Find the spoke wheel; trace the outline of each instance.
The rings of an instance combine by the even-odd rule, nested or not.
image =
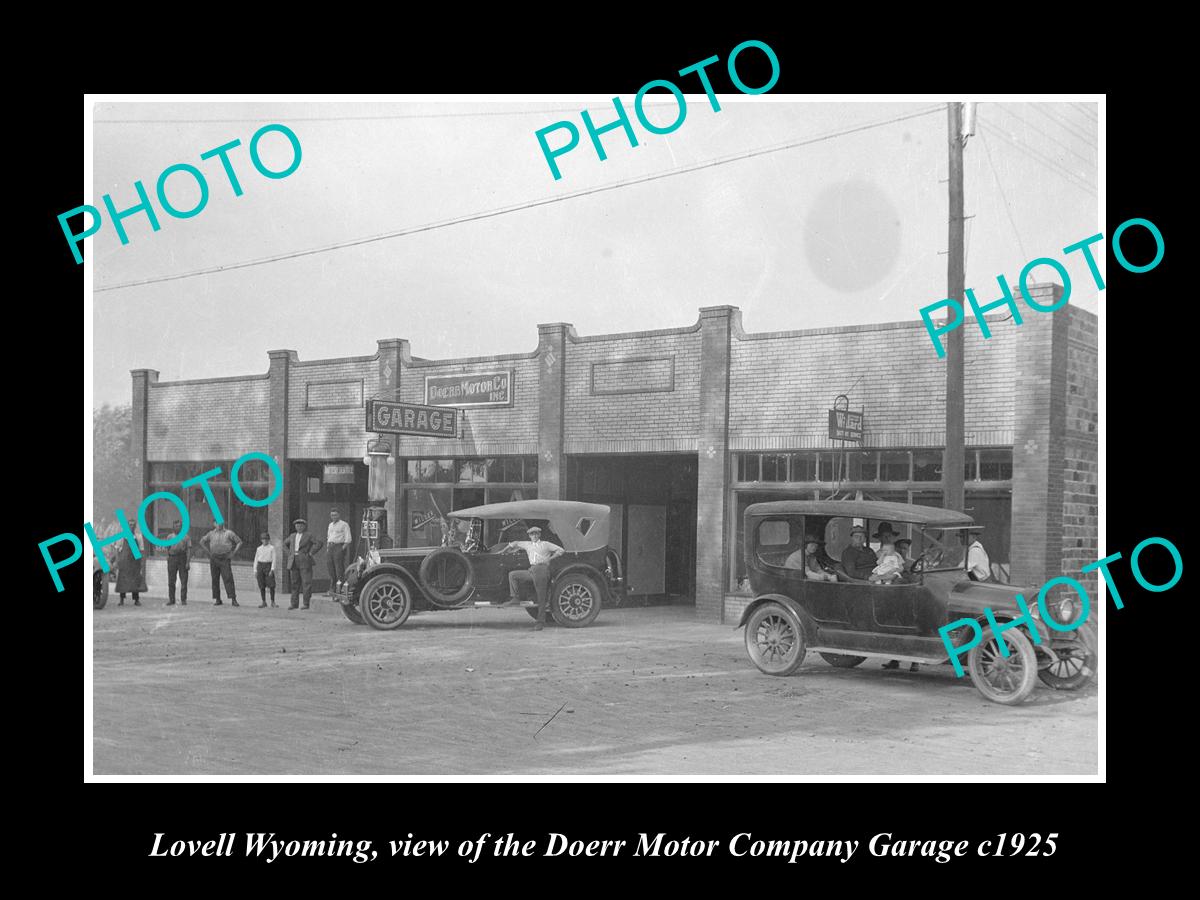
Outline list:
[[[1026,699],[1035,687],[1038,679],[1036,652],[1028,637],[1018,629],[1011,629],[998,636],[991,636],[972,648],[968,655],[968,670],[975,686],[987,699],[1003,704],[1017,704]],[[998,644],[1002,639],[1008,648],[1008,657],[1004,656]]]
[[[778,602],[769,602],[755,609],[746,624],[745,641],[748,654],[758,669],[767,674],[781,676],[790,675],[800,667],[806,654],[806,644],[802,626],[798,618],[790,608]]]
[[[829,665],[840,668],[852,668],[864,662],[866,657],[853,655],[829,653],[821,652],[820,655]]]
[[[1076,690],[1088,684],[1095,677],[1097,660],[1096,655],[1089,652],[1080,641],[1077,646],[1055,648],[1059,658],[1049,666],[1039,671],[1039,677],[1043,683],[1056,690]]]
[[[366,623],[379,630],[392,630],[402,626],[410,614],[412,606],[411,593],[408,585],[398,576],[393,574],[381,574],[371,579],[364,587],[360,597],[359,612]]]
[[[572,573],[557,579],[551,586],[551,595],[549,599],[550,612],[554,620],[561,626],[571,628],[583,627],[593,622],[601,609],[601,595],[599,585],[590,577],[580,573]],[[536,618],[536,610],[531,610],[532,615]]]

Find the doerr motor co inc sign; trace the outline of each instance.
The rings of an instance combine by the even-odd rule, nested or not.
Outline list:
[[[459,411],[455,409],[392,401],[369,399],[366,406],[366,430],[374,432],[408,434],[457,439]]]
[[[425,400],[427,404],[435,406],[476,407],[485,406],[511,406],[513,401],[512,385],[513,381],[512,369],[439,376],[427,376],[425,382]]]

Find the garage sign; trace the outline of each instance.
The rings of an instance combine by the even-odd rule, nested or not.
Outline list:
[[[371,399],[366,402],[366,429],[373,432],[421,435],[433,437],[457,438],[459,411],[455,409],[400,402]]]

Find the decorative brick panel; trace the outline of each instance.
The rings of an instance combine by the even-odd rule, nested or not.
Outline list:
[[[617,360],[592,363],[592,395],[604,395],[667,392],[674,390],[674,356]]]
[[[150,460],[175,461],[234,459],[249,451],[267,452],[269,444],[269,382],[266,376],[172,382],[160,382],[149,386],[147,427],[148,445],[147,455]]]

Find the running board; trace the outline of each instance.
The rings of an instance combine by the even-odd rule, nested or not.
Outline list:
[[[524,601],[519,604],[499,603],[487,601],[475,601],[470,605],[474,608],[517,608],[518,606],[524,608],[536,608],[538,603],[530,601]]]
[[[943,664],[948,662],[948,657],[930,657],[907,655],[887,652],[883,653],[815,646],[808,646],[807,652],[827,653],[845,656],[863,657],[867,659],[873,659],[896,660],[901,662],[931,665]]]

